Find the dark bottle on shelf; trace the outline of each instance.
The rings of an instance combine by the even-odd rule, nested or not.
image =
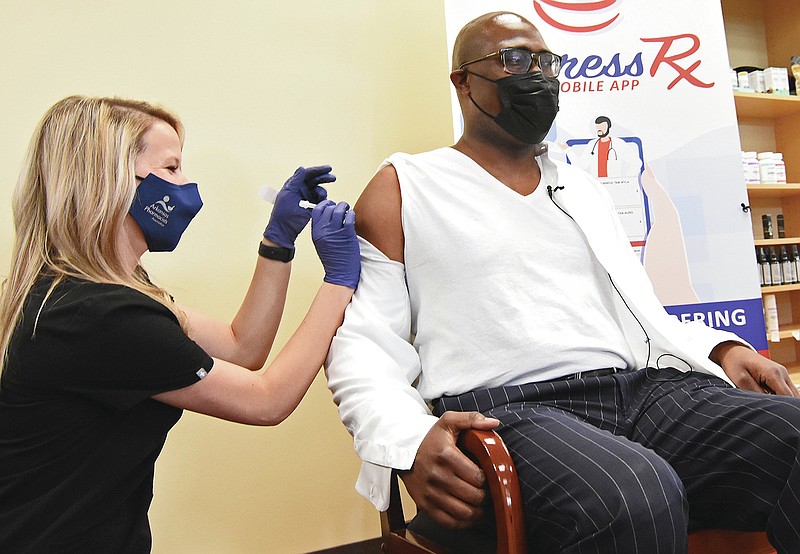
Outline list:
[[[794,282],[800,282],[800,253],[798,250],[798,245],[792,245],[792,264],[794,267],[794,273],[796,281]]]
[[[772,284],[770,267],[766,251],[764,247],[759,247],[757,253],[757,257],[759,268],[760,278],[762,286],[769,286]]]
[[[772,239],[773,235],[772,216],[769,214],[763,214],[762,217],[762,221],[763,239]]]
[[[791,284],[796,282],[796,277],[794,277],[793,264],[789,257],[785,246],[781,246],[779,259],[781,267],[782,277],[783,284]]]
[[[783,284],[781,266],[777,255],[774,248],[770,247],[769,250],[769,258],[771,277],[771,281],[772,285],[779,285]]]

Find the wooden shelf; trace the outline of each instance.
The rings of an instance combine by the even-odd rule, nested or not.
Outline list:
[[[761,291],[762,295],[764,294],[775,293],[788,292],[798,290],[800,290],[800,283],[796,284],[781,285],[771,286],[765,286],[761,287]]]
[[[733,92],[737,116],[739,120],[746,119],[773,119],[795,114],[800,114],[800,97],[770,94],[739,92]]]
[[[800,338],[800,325],[796,324],[792,325],[789,325],[783,325],[779,327],[779,336],[781,340],[787,339],[791,339],[800,340],[800,339],[795,339],[794,333],[797,333]],[[798,367],[798,371],[800,371],[800,367]]]
[[[786,238],[772,239],[754,239],[755,246],[767,247],[774,246],[791,245],[796,244],[800,244],[800,237],[784,237]]]
[[[750,196],[757,196],[761,198],[782,198],[800,195],[800,183],[789,183],[785,184],[751,184],[747,185],[747,191]]]

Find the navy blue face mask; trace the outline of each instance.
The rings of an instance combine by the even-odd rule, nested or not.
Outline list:
[[[142,231],[149,251],[154,252],[173,251],[191,221],[203,206],[196,183],[189,183],[182,185],[175,185],[151,173],[143,179],[136,190],[136,194],[129,213]]]

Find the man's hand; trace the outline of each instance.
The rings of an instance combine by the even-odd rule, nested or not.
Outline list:
[[[418,509],[426,512],[435,521],[450,528],[467,528],[477,523],[484,516],[482,507],[487,494],[484,489],[485,477],[483,471],[458,449],[456,442],[461,431],[470,428],[488,430],[497,427],[499,421],[475,412],[445,412],[422,441],[411,470],[398,472]]]
[[[785,367],[763,356],[743,345],[735,342],[725,342],[716,346],[709,356],[711,360],[720,365],[737,387],[741,389],[789,396],[800,397],[797,389],[791,380]]]

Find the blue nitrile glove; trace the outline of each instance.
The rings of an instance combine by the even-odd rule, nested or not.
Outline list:
[[[360,251],[355,231],[355,214],[346,202],[335,203],[329,200],[325,200],[317,205],[312,211],[312,239],[325,271],[324,281],[333,284],[341,285],[355,289],[359,281],[361,265],[360,260]]]
[[[300,200],[306,200],[316,204],[327,199],[327,191],[319,185],[335,181],[336,177],[330,173],[332,167],[325,165],[306,168],[300,166],[285,183],[277,195],[268,224],[264,232],[264,237],[281,246],[289,248],[293,247],[297,237],[307,224],[311,216],[311,209],[299,207]]]

